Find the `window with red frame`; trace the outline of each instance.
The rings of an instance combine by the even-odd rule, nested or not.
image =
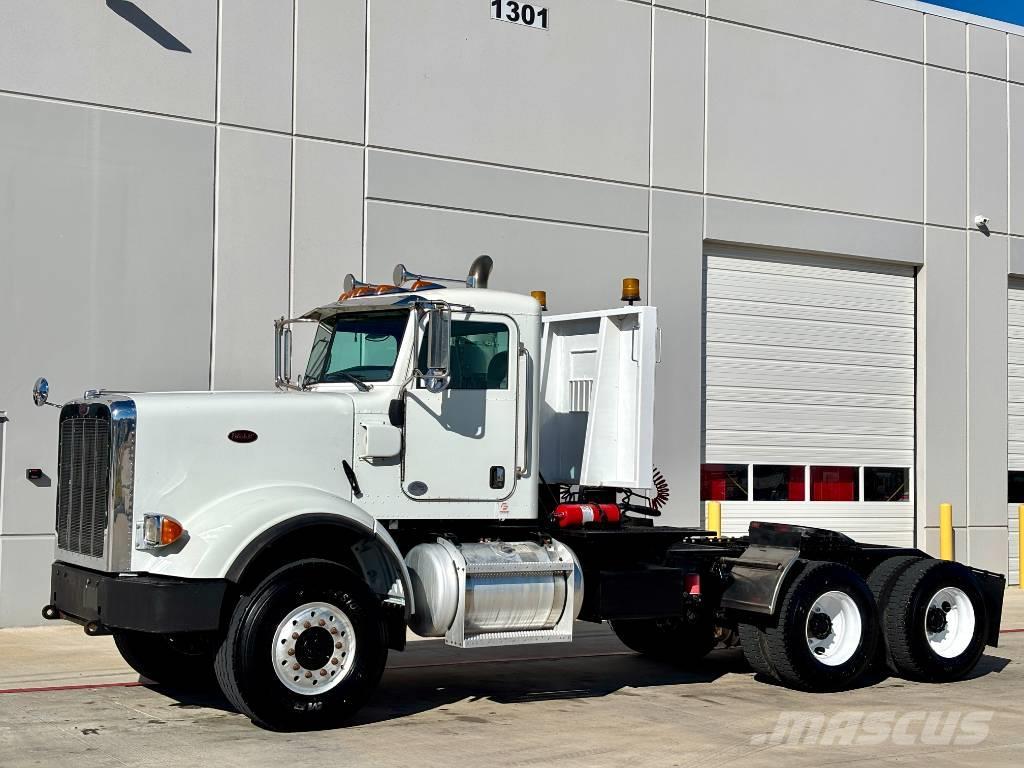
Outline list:
[[[811,478],[811,501],[859,501],[858,477],[859,473],[857,467],[846,467],[812,466],[810,470]]]
[[[748,467],[744,464],[704,464],[701,468],[701,499],[717,501],[745,501],[749,498],[747,488],[748,482],[747,473]]]

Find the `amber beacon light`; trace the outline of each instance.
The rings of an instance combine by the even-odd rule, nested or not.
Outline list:
[[[641,300],[640,291],[640,282],[638,278],[624,278],[622,281],[622,293],[621,300],[629,303],[630,307],[636,302]]]
[[[546,291],[542,290],[535,290],[530,292],[531,297],[535,299],[540,305],[542,311],[548,311]]]

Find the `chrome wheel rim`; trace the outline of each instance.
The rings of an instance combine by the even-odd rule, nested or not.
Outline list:
[[[848,661],[855,653],[861,642],[863,623],[860,610],[852,597],[842,591],[829,591],[819,596],[812,605],[807,617],[806,626],[806,639],[808,648],[813,658],[820,663],[827,666],[838,666]]]
[[[948,659],[955,658],[965,652],[973,639],[976,626],[976,617],[973,605],[965,592],[955,587],[946,587],[939,590],[929,601],[924,620],[926,638],[930,649],[940,657]]]
[[[280,622],[274,635],[271,652],[274,669],[280,682],[291,691],[305,695],[321,694],[337,686],[350,672],[355,659],[356,645],[354,626],[346,613],[336,606],[325,602],[312,602],[301,605],[294,609]]]

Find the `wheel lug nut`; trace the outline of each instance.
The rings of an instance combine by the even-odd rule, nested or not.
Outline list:
[[[294,656],[295,652],[295,650],[291,648],[290,647],[287,651],[287,654],[290,656]]]
[[[304,678],[310,678],[312,677],[312,673],[311,671],[307,671],[304,676],[306,677]]]
[[[307,629],[311,627],[311,625],[309,621],[305,621],[303,625],[305,629],[306,628]]]
[[[325,669],[321,669],[319,672],[320,676],[326,676],[327,674],[327,670]]]
[[[341,649],[342,647],[342,643],[340,642],[335,643],[335,649]]]
[[[339,663],[339,661],[336,657],[331,659],[331,664],[334,665],[338,665]]]
[[[338,632],[337,628],[332,627],[329,632],[333,635],[337,635],[339,633]]]
[[[299,634],[294,632],[293,632],[291,636],[292,639],[295,640],[299,638]]]
[[[298,663],[294,663],[292,666],[292,670],[294,671],[298,671],[300,669],[300,665]]]
[[[324,626],[326,623],[327,622],[323,619],[321,619],[317,622],[320,626]]]

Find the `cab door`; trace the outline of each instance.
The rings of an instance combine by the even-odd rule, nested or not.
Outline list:
[[[519,337],[517,325],[507,316],[476,313],[452,313],[450,338],[450,385],[441,392],[431,392],[420,380],[411,385],[406,393],[406,428],[402,491],[413,500],[500,501],[512,495],[516,478],[517,420],[519,381]],[[426,347],[422,343],[418,358],[418,370],[426,371]]]

